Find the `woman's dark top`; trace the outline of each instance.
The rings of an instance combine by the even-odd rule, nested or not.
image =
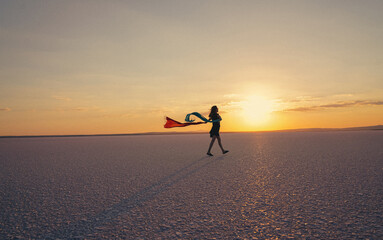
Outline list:
[[[220,123],[218,120],[217,122],[213,122],[212,129],[211,127],[210,133],[210,137],[217,136],[219,136]],[[219,119],[219,115],[217,114],[213,114],[209,117],[211,117],[211,120],[215,120]]]

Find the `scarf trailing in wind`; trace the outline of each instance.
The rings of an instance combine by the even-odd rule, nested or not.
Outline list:
[[[202,124],[209,122],[217,122],[221,121],[220,119],[214,120],[209,120],[207,119],[199,113],[198,112],[194,112],[186,115],[185,119],[185,123],[181,123],[172,119],[168,117],[166,117],[166,121],[167,120],[164,126],[164,128],[183,127],[191,125],[195,125]],[[201,122],[193,122],[196,121],[190,118],[193,115],[197,117],[203,121]]]

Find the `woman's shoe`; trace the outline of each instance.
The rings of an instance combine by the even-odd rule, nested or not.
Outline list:
[[[224,150],[223,153],[224,154],[228,153],[229,151],[228,150]]]
[[[213,156],[213,153],[212,155],[209,151],[207,154],[207,155],[212,156]]]

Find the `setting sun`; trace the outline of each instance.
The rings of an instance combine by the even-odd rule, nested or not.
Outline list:
[[[244,121],[247,125],[252,127],[266,124],[270,118],[270,114],[274,111],[274,106],[272,101],[262,96],[254,95],[248,97],[243,101],[241,105],[242,109],[242,116]]]

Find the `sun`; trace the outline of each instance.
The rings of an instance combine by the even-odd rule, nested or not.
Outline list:
[[[273,101],[270,100],[262,96],[255,95],[251,95],[246,98],[241,104],[242,111],[242,115],[244,122],[249,126],[253,126],[251,127],[268,124],[267,123],[270,118],[271,113],[274,111]]]

